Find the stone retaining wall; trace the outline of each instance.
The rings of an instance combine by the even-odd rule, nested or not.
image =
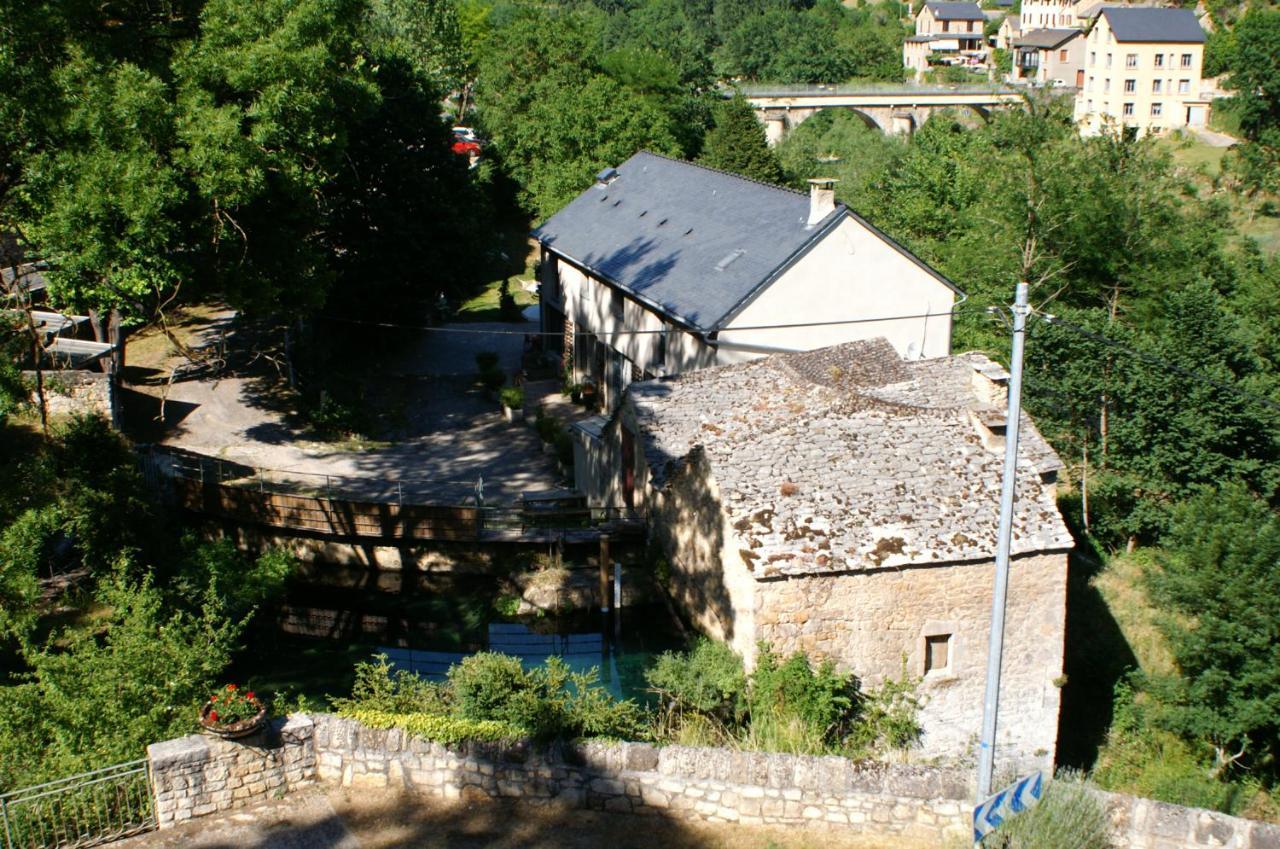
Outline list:
[[[656,814],[716,822],[852,828],[938,847],[969,834],[968,778],[959,772],[919,766],[853,762],[839,757],[812,757],[632,743],[589,743],[540,752],[526,744],[445,746],[416,739],[397,730],[374,730],[335,716],[315,717],[318,778],[348,787],[398,789],[449,799],[517,797],[532,803],[550,803],[623,813]]]
[[[77,414],[94,414],[112,420],[113,412],[113,382],[107,373],[76,369],[57,370],[48,369],[43,372],[45,401],[49,415],[55,417]],[[23,376],[32,388],[31,401],[34,405],[37,401],[34,385],[36,373],[32,371],[24,371]]]
[[[210,735],[193,735],[150,745],[148,749],[158,825],[163,829],[190,819],[223,811],[246,804],[269,794],[281,794],[314,780],[316,769],[313,721],[304,714],[274,721],[262,731],[240,740],[224,740]]]
[[[1127,795],[1098,792],[1106,803],[1112,826],[1112,839],[1119,849],[1188,849],[1192,847],[1227,847],[1231,849],[1280,849],[1280,825],[1258,822],[1202,809],[1190,808]]]
[[[273,722],[264,732],[237,742],[196,735],[151,745],[148,749],[160,828],[218,812],[319,780],[346,787],[398,790],[446,799],[520,798],[524,802],[717,822],[844,829],[893,838],[894,846],[963,846],[971,833],[971,770],[677,746],[592,742],[540,750],[527,743],[442,745],[414,738],[398,730],[375,730],[333,715],[295,716]],[[1100,793],[1109,812],[1115,849],[1197,849],[1204,846],[1237,849],[1280,849],[1280,826],[1118,794]]]

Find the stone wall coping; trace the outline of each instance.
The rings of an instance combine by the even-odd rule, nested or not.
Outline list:
[[[197,734],[151,744],[147,748],[147,756],[153,772],[182,765],[199,763],[209,760],[211,752],[208,738]]]

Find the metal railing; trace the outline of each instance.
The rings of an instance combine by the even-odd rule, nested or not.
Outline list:
[[[485,506],[480,509],[481,530],[567,530],[597,528],[609,525],[625,528],[644,525],[644,514],[634,509],[613,507],[541,508],[526,504],[513,507],[501,507]]]
[[[156,819],[148,763],[145,759],[115,765],[0,795],[0,828],[4,849],[70,849],[97,845],[155,829]]]

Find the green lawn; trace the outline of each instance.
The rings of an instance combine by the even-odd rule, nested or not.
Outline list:
[[[1197,138],[1188,136],[1176,136],[1161,140],[1161,144],[1166,146],[1177,164],[1194,175],[1202,190],[1206,192],[1213,190],[1213,180],[1222,174],[1224,162],[1230,154],[1230,149],[1210,145]],[[1280,252],[1280,216],[1264,214],[1263,209],[1266,198],[1246,198],[1233,193],[1229,198],[1231,209],[1231,220],[1238,233],[1255,241],[1265,256],[1273,256]],[[1276,201],[1272,198],[1273,207]]]

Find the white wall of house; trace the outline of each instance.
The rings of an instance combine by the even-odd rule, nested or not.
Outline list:
[[[956,292],[856,220],[849,217],[741,312],[719,336],[719,341],[808,351],[842,342],[885,336],[902,356],[911,358],[944,356],[950,353],[951,315]],[[896,315],[934,317],[893,319],[863,323],[753,331],[733,329],[758,326],[815,323]],[[753,359],[761,354],[732,354],[727,346],[721,349],[720,363]]]
[[[1138,43],[1118,41],[1111,29],[1106,15],[1101,15],[1087,39],[1085,65],[1085,85],[1076,95],[1074,116],[1085,135],[1097,135],[1108,123],[1133,128],[1141,135],[1201,124],[1207,120],[1208,106],[1201,93],[1204,44],[1198,43]]]

